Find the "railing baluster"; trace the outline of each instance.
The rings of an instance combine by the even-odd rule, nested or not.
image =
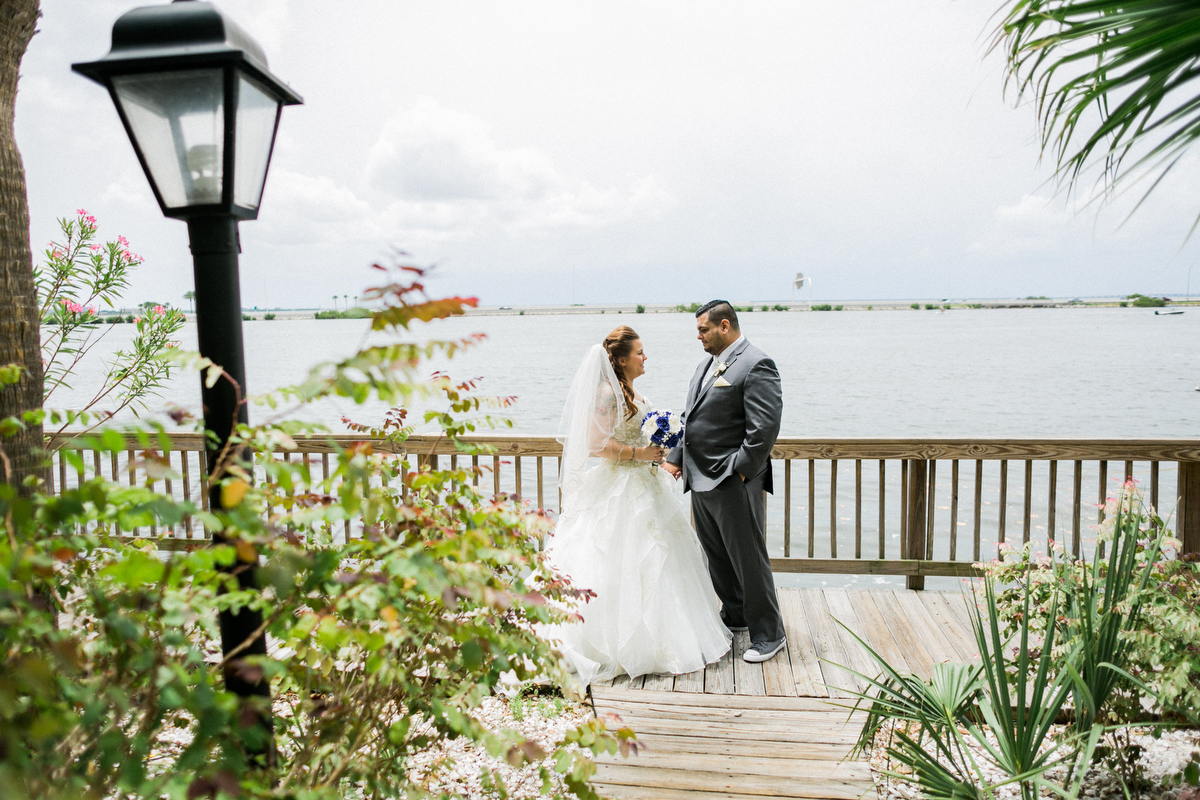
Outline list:
[[[540,509],[544,508],[544,491],[543,456],[536,456],[536,489],[537,507]]]
[[[1047,537],[1048,547],[1052,547],[1056,537],[1056,508],[1057,486],[1057,474],[1058,460],[1051,460],[1049,463],[1049,491],[1048,508]]]
[[[1082,510],[1084,506],[1084,462],[1075,461],[1075,488],[1070,501],[1070,552],[1075,558],[1079,558],[1079,545]]]
[[[900,503],[900,548],[901,558],[908,558],[908,472],[908,459],[902,459],[900,463],[901,492]]]
[[[472,469],[474,473],[473,478],[473,486],[478,490],[480,483],[480,477],[481,473],[479,467],[479,459],[478,455],[472,455]]]
[[[500,468],[500,456],[498,452],[492,456],[493,472],[494,497],[498,497],[501,491]]]
[[[127,450],[127,468],[128,484],[133,487],[136,483],[136,467],[134,454],[134,450]],[[139,529],[135,527],[130,533],[135,536],[139,536]]]
[[[932,558],[933,549],[936,507],[936,460],[930,459],[928,463],[927,506],[924,558],[928,559]]]
[[[184,448],[179,451],[181,460],[182,489],[184,504],[189,503],[191,499],[190,484],[190,452]],[[192,538],[192,515],[186,515],[183,520],[184,538]],[[116,465],[114,459],[114,470]]]
[[[520,454],[516,454],[513,458],[515,470],[515,497],[518,502],[522,499],[523,493],[522,468],[522,460]]]
[[[1150,468],[1151,496],[1151,505],[1158,513],[1159,481],[1159,461],[1150,461]]]
[[[859,560],[862,556],[862,465],[861,459],[855,459],[855,466],[855,558]]]
[[[808,459],[808,557],[813,559],[815,551],[815,459]]]
[[[1008,460],[1001,460],[1000,465],[1000,500],[998,534],[998,543],[1004,543],[1006,539],[1007,492],[1007,476]]]
[[[1024,466],[1024,482],[1022,543],[1029,543],[1031,534],[1032,488],[1032,460],[1026,459]]]
[[[838,459],[831,459],[830,511],[830,558],[837,558],[837,491]]]
[[[879,519],[878,528],[878,559],[885,559],[885,522],[886,516],[885,497],[886,475],[885,459],[879,459],[878,505],[878,515]]]
[[[784,500],[785,504],[784,511],[784,557],[790,557],[791,541],[791,469],[792,459],[788,458],[784,460]]]
[[[975,464],[973,530],[973,562],[979,562],[981,558],[981,523],[982,489],[983,459],[976,459]]]
[[[1133,460],[1125,460],[1125,469],[1124,480],[1127,482],[1133,479]]]
[[[959,499],[959,474],[960,468],[958,459],[952,461],[951,493],[950,551],[948,560],[955,561],[957,554],[958,503]]]
[[[1105,506],[1107,498],[1107,478],[1108,464],[1107,460],[1100,460],[1099,465],[1098,497],[1097,527],[1099,528],[1105,518]],[[1098,542],[1097,546],[1099,557],[1104,559],[1105,549],[1103,542]]]

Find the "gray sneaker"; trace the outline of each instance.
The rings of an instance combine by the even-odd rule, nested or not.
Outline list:
[[[774,641],[762,640],[753,642],[751,648],[746,651],[743,655],[743,661],[750,663],[757,663],[764,662],[770,659],[783,649],[786,643],[786,639],[782,638]]]

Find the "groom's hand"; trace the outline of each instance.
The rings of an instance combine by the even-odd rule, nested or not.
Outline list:
[[[662,462],[661,467],[670,475],[677,480],[678,480],[681,475],[681,468],[674,464],[667,462]]]

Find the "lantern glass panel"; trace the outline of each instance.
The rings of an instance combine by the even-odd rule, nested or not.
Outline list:
[[[260,203],[273,143],[280,104],[278,100],[269,94],[256,82],[243,75],[239,75],[238,100],[236,123],[234,203],[239,206],[258,209]]]
[[[113,87],[147,167],[165,205],[169,208],[220,203],[222,199],[224,120],[223,74],[221,69],[202,69],[174,72],[152,73],[113,76]]]

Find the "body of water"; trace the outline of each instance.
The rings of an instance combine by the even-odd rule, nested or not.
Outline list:
[[[748,339],[776,360],[784,383],[784,435],[831,437],[1011,436],[1156,437],[1196,436],[1200,428],[1200,310],[1165,318],[1149,310],[1104,308],[841,312],[759,312],[742,314],[742,329]],[[661,408],[681,408],[689,379],[704,354],[695,338],[693,317],[685,314],[475,316],[445,320],[417,329],[417,336],[455,339],[478,331],[488,335],[486,342],[449,362],[432,362],[428,369],[447,369],[457,378],[481,378],[481,392],[517,398],[507,413],[522,434],[554,433],[568,385],[585,350],[619,324],[629,324],[641,334],[650,361],[637,386]],[[366,322],[359,320],[278,320],[244,322],[249,390],[252,395],[301,381],[311,365],[347,356],[368,339]],[[59,390],[52,401],[54,407],[79,407],[99,377],[103,360],[133,337],[133,325],[116,325],[71,380],[76,390]],[[342,415],[364,422],[379,421],[385,407],[332,401],[298,412],[340,431]],[[178,374],[149,408],[157,419],[169,402],[199,412],[199,378],[193,374]],[[182,332],[183,348],[195,349],[195,328],[190,323]],[[252,419],[265,419],[266,410],[253,408]]]

